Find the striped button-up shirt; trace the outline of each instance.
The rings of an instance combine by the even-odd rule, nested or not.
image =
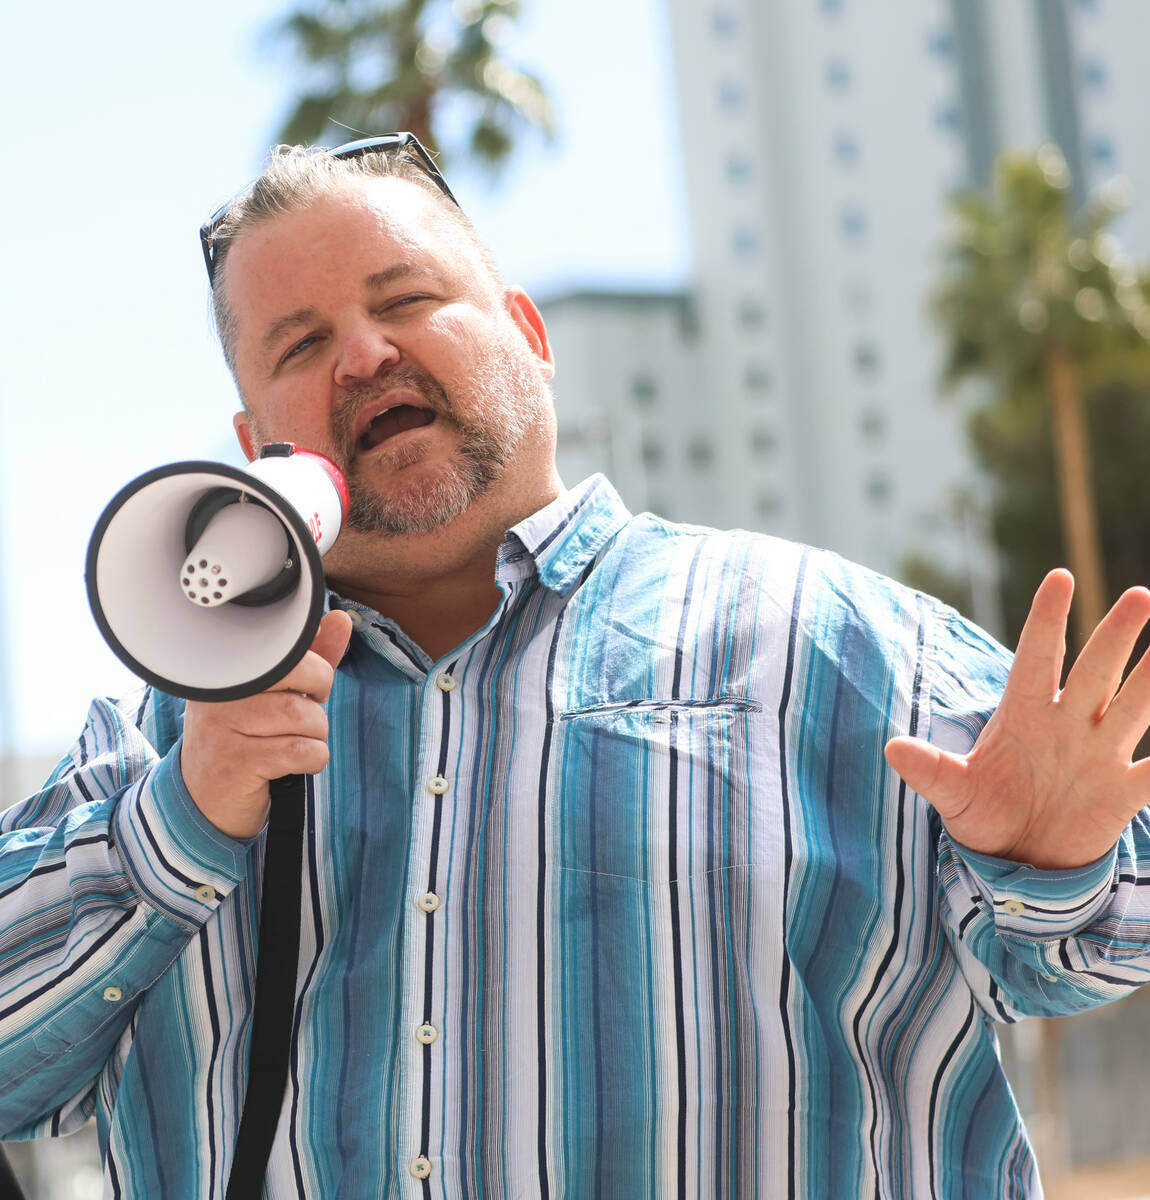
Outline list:
[[[1009,665],[1005,652],[947,608],[831,555],[750,533],[720,533],[627,514],[605,480],[594,478],[510,531],[496,565],[501,601],[484,628],[436,663],[380,615],[344,600],[357,628],[330,700],[332,762],[308,784],[299,960],[290,1072],[264,1194],[277,1200],[740,1197],[1020,1197],[1040,1194],[1034,1163],[997,1055],[993,1021],[1073,1011],[1125,993],[1147,970],[1146,829],[1137,821],[1108,858],[1079,870],[1045,872],[972,854],[949,841],[935,813],[884,765],[884,741],[907,731],[960,751],[969,746],[997,701]],[[0,824],[0,1138],[67,1132],[96,1113],[108,1196],[171,1200],[223,1197],[244,1095],[264,841],[234,842],[203,820],[179,776],[182,703],[147,689],[125,703],[96,702],[80,741],[42,792],[6,811]]]

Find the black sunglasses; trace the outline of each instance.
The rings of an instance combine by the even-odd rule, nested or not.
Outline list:
[[[367,154],[405,152],[456,206],[460,207],[457,200],[428,152],[411,132],[398,132],[354,141],[326,151],[331,157],[339,159],[353,159]],[[235,200],[251,188],[238,193],[217,209],[200,228],[199,235],[210,284],[214,281],[215,258],[214,249],[214,233],[226,216]]]

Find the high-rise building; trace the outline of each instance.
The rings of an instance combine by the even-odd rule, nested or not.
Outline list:
[[[947,197],[960,187],[988,185],[995,156],[1003,149],[1058,141],[1073,172],[1075,199],[1119,171],[1150,199],[1150,150],[1139,130],[1150,7],[1121,0],[888,0],[880,8],[854,0],[669,0],[691,236],[691,293],[676,297],[564,297],[545,306],[563,360],[557,399],[566,425],[560,461],[572,461],[598,444],[631,505],[719,525],[748,525],[825,546],[894,574],[909,551],[923,552],[984,579],[986,558],[978,546],[979,482],[966,454],[959,411],[938,396],[942,341],[930,322],[928,300],[938,275]],[[1118,228],[1133,253],[1150,252],[1150,201],[1134,209]],[[579,396],[579,413],[563,411],[569,396]],[[993,605],[978,616],[994,627]]]

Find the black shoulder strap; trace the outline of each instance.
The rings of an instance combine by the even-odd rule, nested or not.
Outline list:
[[[289,775],[271,782],[271,802],[264,863],[255,996],[251,1033],[247,1091],[225,1200],[256,1200],[262,1193],[264,1177],[283,1102],[288,1073],[299,954],[306,785],[303,775]]]
[[[2,1149],[0,1149],[0,1200],[24,1200],[24,1194]]]
[[[248,1087],[225,1200],[255,1200],[261,1195],[266,1168],[279,1119],[287,1079],[294,1010],[301,916],[303,834],[305,817],[306,784],[303,775],[291,775],[271,782],[271,806],[265,852],[257,965],[256,991],[251,1032]],[[0,1149],[0,1200],[25,1200],[24,1194],[2,1149]]]

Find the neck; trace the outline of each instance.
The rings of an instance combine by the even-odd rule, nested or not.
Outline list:
[[[340,592],[395,621],[409,638],[434,660],[439,660],[464,642],[487,623],[499,603],[500,593],[494,581],[494,557],[483,574],[456,574],[410,591],[376,591],[369,588],[337,587]]]
[[[497,554],[507,530],[557,496],[562,488],[556,477],[553,485],[499,519],[485,519],[473,509],[446,527],[428,534],[405,536],[377,535],[346,531],[325,562],[329,583],[340,594],[368,606],[392,620],[434,660],[440,659],[483,627],[497,609],[501,594],[495,580]]]

